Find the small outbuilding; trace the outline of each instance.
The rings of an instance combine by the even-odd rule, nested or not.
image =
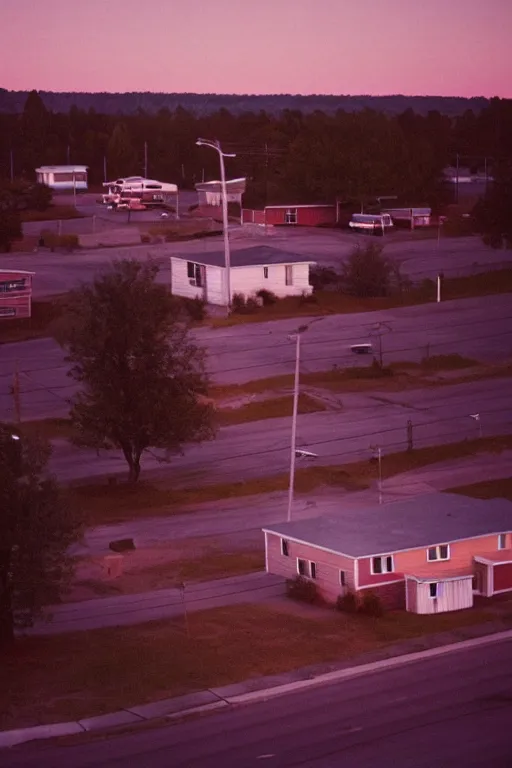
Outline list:
[[[35,273],[18,270],[0,270],[0,319],[30,318],[31,314],[32,290],[32,279]]]
[[[265,246],[256,246],[248,248],[232,251],[230,272],[231,300],[235,294],[241,294],[246,298],[253,297],[263,288],[279,297],[310,295],[313,289],[309,281],[310,267],[316,263],[311,256],[295,254]],[[210,304],[227,307],[225,255],[222,251],[218,252],[176,255],[170,256],[171,276],[171,289],[173,294],[189,298],[200,298]]]
[[[331,603],[350,590],[360,600],[370,591],[379,597],[383,605],[389,608],[403,608],[415,613],[430,614],[472,607],[475,594],[487,597],[512,591],[512,502],[503,499],[481,500],[448,493],[436,493],[403,501],[366,508],[343,508],[336,518],[321,517],[268,526],[264,528],[267,572],[289,579],[299,576],[315,583],[320,596]]]
[[[58,165],[53,166],[42,166],[36,169],[37,182],[46,185],[52,189],[57,190],[67,190],[86,191],[88,188],[88,166],[82,165]]]

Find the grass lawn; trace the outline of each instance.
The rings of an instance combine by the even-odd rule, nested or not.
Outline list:
[[[2,658],[0,696],[0,728],[4,729],[80,718],[114,711],[150,701],[291,670],[304,666],[352,657],[400,640],[484,622],[494,617],[489,610],[476,610],[422,617],[402,612],[390,613],[378,620],[326,611],[324,616],[297,615],[285,606],[239,605],[189,614],[189,637],[186,637],[183,619],[50,637],[20,639],[11,653]]]
[[[508,477],[461,486],[448,489],[448,492],[469,496],[474,498],[483,499],[504,498],[512,501],[512,478]]]
[[[404,306],[417,305],[436,301],[436,289],[434,281],[425,280],[422,285],[406,290],[400,295],[378,298],[360,298],[349,296],[338,291],[318,290],[310,297],[289,297],[279,300],[275,304],[262,307],[250,314],[233,314],[227,318],[217,318],[210,323],[214,327],[223,327],[247,323],[259,322],[303,316],[319,316],[331,314],[342,314],[382,310]],[[443,285],[443,300],[466,298],[512,292],[512,269],[502,269],[463,277],[445,278]]]
[[[489,378],[508,376],[512,375],[512,365],[508,363],[500,365],[484,365],[478,361],[455,354],[433,356],[420,362],[404,361],[393,362],[382,370],[374,367],[370,363],[365,366],[352,366],[333,370],[308,372],[301,374],[301,385],[323,388],[327,390],[341,392],[378,390],[383,391],[398,391],[415,388],[454,385]],[[293,374],[285,374],[255,380],[241,384],[215,385],[210,388],[210,395],[216,399],[288,389],[293,386]],[[454,374],[459,371],[459,376],[437,377],[435,375],[449,372]]]
[[[221,426],[226,426],[274,418],[291,417],[293,408],[293,396],[289,395],[252,402],[237,408],[230,408],[218,409],[216,413],[217,423]],[[309,414],[326,410],[326,406],[321,401],[306,394],[302,393],[299,395],[298,408],[298,414]]]
[[[106,484],[84,484],[71,486],[66,490],[71,503],[79,505],[85,515],[89,525],[113,523],[150,515],[168,515],[175,511],[182,513],[185,506],[229,498],[241,498],[287,490],[290,476],[286,473],[278,475],[239,482],[229,482],[199,486],[197,480],[191,487],[179,489],[148,484],[143,481],[132,487],[126,483],[111,486]],[[384,479],[417,468],[448,460],[472,456],[480,452],[499,452],[512,448],[512,435],[504,435],[433,446],[386,455],[382,463],[382,475]],[[297,493],[310,493],[321,487],[339,487],[348,490],[362,490],[377,478],[377,464],[366,460],[335,466],[323,466],[313,465],[296,469],[295,488]]]

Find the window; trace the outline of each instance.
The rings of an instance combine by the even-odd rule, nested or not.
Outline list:
[[[436,583],[430,583],[429,586],[429,594],[430,598],[437,598],[438,596],[438,586],[440,586]]]
[[[7,293],[23,291],[26,289],[26,284],[25,277],[17,280],[4,281],[0,282],[0,293]]]
[[[293,285],[293,266],[291,265],[285,265],[285,283],[288,287],[289,286]]]
[[[189,279],[190,285],[198,287],[202,287],[202,280],[201,265],[191,262],[187,262],[187,274]]]
[[[506,534],[499,534],[498,537],[498,549],[501,550],[506,549],[506,545],[507,543],[506,538]]]
[[[340,570],[339,573],[339,582],[341,586],[345,586],[346,582],[346,575],[344,570]]]
[[[297,209],[287,209],[285,215],[285,224],[297,224]]]
[[[281,551],[283,556],[288,557],[289,555],[289,545],[287,540],[281,539]]]
[[[372,574],[379,574],[390,573],[394,571],[393,557],[391,555],[387,556],[376,557],[372,558],[371,569]]]
[[[316,563],[311,561],[307,561],[303,559],[297,558],[297,571],[300,576],[313,579],[317,579],[317,567]]]
[[[264,274],[264,278],[267,279],[268,279],[268,276],[269,272],[268,267],[264,267],[263,270]]]
[[[427,551],[427,557],[428,561],[444,560],[448,560],[450,558],[449,545],[440,545],[438,546],[429,548]]]

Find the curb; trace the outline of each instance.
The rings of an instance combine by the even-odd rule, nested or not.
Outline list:
[[[467,650],[512,639],[512,629],[475,638],[339,670],[320,674],[311,678],[300,680],[246,693],[222,696],[221,689],[204,691],[164,700],[78,721],[36,726],[0,732],[0,749],[13,747],[31,741],[48,739],[97,731],[105,731],[128,725],[134,725],[164,718],[170,720],[226,709],[230,706],[249,704],[292,693],[306,688],[339,682],[368,674],[374,673],[459,651]]]

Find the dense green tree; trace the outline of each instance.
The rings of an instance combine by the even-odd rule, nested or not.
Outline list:
[[[477,203],[473,211],[473,217],[477,231],[482,235],[485,242],[495,248],[512,247],[512,162],[508,161],[497,165],[494,170],[494,181],[489,186],[486,196]]]
[[[141,468],[140,462],[143,452],[151,448],[179,451],[185,442],[209,440],[213,435],[211,406],[203,400],[207,390],[203,351],[190,340],[189,330],[177,303],[165,286],[156,283],[158,268],[149,263],[144,264],[128,260],[114,263],[112,269],[95,278],[91,284],[84,285],[73,294],[66,332],[62,341],[68,352],[68,360],[72,365],[70,374],[82,387],[72,402],[71,417],[79,435],[79,444],[102,448],[116,448],[122,451],[129,468],[129,480],[137,481]]]
[[[16,626],[28,626],[43,606],[57,601],[71,574],[72,562],[68,553],[70,545],[79,538],[82,528],[79,514],[67,506],[56,482],[47,472],[47,463],[50,453],[50,445],[38,439],[29,437],[5,424],[0,424],[0,647],[12,643]]]
[[[22,226],[20,216],[18,212],[13,210],[1,210],[1,203],[0,205],[0,250],[6,252],[10,251],[13,242],[22,238]]]
[[[130,135],[125,122],[119,122],[114,128],[112,133],[108,142],[106,154],[107,160],[108,173],[111,178],[126,176],[141,174],[141,169],[138,162],[137,153],[133,146]]]
[[[392,286],[394,270],[392,263],[384,256],[380,245],[373,243],[368,243],[365,247],[357,246],[342,267],[341,286],[342,290],[350,295],[363,298],[372,297],[383,297],[389,295]]]

